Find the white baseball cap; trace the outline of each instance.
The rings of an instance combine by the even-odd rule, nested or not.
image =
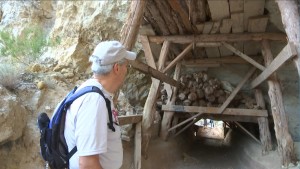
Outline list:
[[[136,54],[137,53],[126,50],[125,48],[120,42],[116,41],[103,41],[98,44],[94,50],[94,51],[91,56],[91,59],[89,59],[93,62],[97,62],[100,65],[107,65],[115,63],[123,59],[124,58],[130,60],[135,60],[136,58]]]

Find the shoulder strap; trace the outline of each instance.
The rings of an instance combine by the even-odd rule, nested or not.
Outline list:
[[[103,93],[98,87],[94,86],[86,86],[75,93],[70,97],[66,99],[65,106],[66,109],[78,98],[83,95],[90,92],[95,92],[100,94],[105,100],[107,109],[108,109],[109,123],[107,124],[110,129],[114,132],[115,132],[115,129],[113,125],[112,114],[111,107],[111,103],[109,99],[105,97]],[[70,152],[68,155],[68,159],[69,159],[75,154],[77,150],[77,146],[75,146]]]

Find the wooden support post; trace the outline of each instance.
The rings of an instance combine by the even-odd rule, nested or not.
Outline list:
[[[153,123],[154,119],[154,107],[156,102],[157,94],[159,89],[160,81],[156,79],[152,78],[152,82],[150,90],[144,107],[143,119],[142,128],[143,137],[142,142],[142,153],[145,158],[147,158],[147,155],[148,147],[151,137],[151,127]],[[146,36],[141,36],[141,40],[145,53],[146,59],[148,63],[152,68],[156,68],[155,62],[153,57],[148,39]],[[162,69],[168,53],[169,51],[168,45],[168,41],[163,48],[162,48],[160,56],[164,58],[159,58],[158,66],[156,66],[160,68],[159,72]]]
[[[252,67],[242,80],[238,85],[233,91],[230,95],[218,110],[217,113],[217,114],[221,114],[227,107],[236,95],[247,81],[255,71],[257,69],[254,67]]]
[[[139,123],[135,124],[135,137],[134,148],[135,146],[134,151],[134,169],[141,169],[141,141],[142,143],[141,136],[141,127],[142,125],[140,121]]]
[[[174,112],[172,111],[165,111],[162,120],[161,125],[161,129],[160,136],[163,140],[167,140],[169,132],[168,131],[168,130],[171,126],[172,118],[174,114]],[[177,92],[177,87],[175,87],[174,86],[171,97],[169,94],[170,99],[168,100],[167,105],[174,105],[175,103]],[[179,61],[176,66],[174,76],[173,78],[176,80],[178,80],[180,76],[181,68],[181,64]]]
[[[288,127],[288,123],[285,110],[284,107],[282,98],[282,94],[279,82],[277,78],[277,75],[274,73],[273,75],[269,77],[268,82],[269,89],[268,93],[270,98],[271,108],[273,116],[276,139],[277,139],[278,149],[281,155],[282,161],[283,166],[288,167],[290,163],[296,164],[296,159],[293,140],[289,132]],[[262,45],[262,52],[266,66],[270,65],[273,59],[273,58],[270,47],[268,41],[263,40]]]
[[[262,150],[263,154],[267,154],[268,152],[272,150],[271,134],[270,134],[268,118],[266,117],[258,117],[258,122],[260,134],[260,139],[262,146]],[[263,109],[266,109],[265,103],[262,92],[260,89],[255,89],[255,95],[256,101],[259,107]]]
[[[298,71],[298,75],[300,76],[300,30],[300,21],[299,17],[300,15],[299,6],[299,2],[298,0],[298,4],[296,0],[285,1],[277,0],[276,1],[277,3],[280,11],[281,13],[281,19],[283,23],[285,30],[289,40],[289,42],[293,42],[296,46],[298,55],[294,60],[295,63]]]

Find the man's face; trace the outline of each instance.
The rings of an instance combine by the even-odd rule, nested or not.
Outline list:
[[[118,82],[120,82],[120,83],[119,87],[120,86],[124,83],[125,77],[126,77],[129,65],[128,59],[127,61],[126,59],[125,63],[121,64],[118,64],[119,68],[119,77]]]

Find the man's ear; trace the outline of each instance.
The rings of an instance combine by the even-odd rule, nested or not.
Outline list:
[[[113,72],[115,73],[119,73],[120,69],[119,65],[118,64],[114,64],[113,67]]]

